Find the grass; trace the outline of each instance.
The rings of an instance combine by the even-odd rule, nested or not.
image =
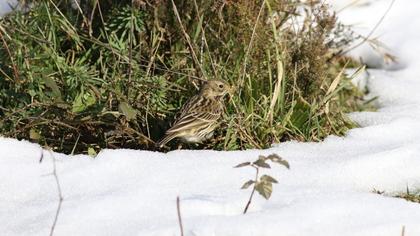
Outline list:
[[[407,188],[406,192],[395,195],[395,197],[405,199],[405,200],[417,203],[420,203],[420,190],[417,190],[412,192]]]
[[[392,197],[404,199],[408,201],[416,203],[420,203],[420,190],[410,191],[408,187],[407,187],[406,191],[391,195]],[[375,193],[382,195],[390,195],[388,194],[387,194],[383,191],[374,190],[374,194]]]
[[[354,39],[346,34],[349,29],[340,24],[330,12],[327,5],[284,0],[256,1],[168,1],[158,4],[154,1],[124,1],[112,2],[92,1],[73,6],[67,1],[32,1],[29,11],[15,11],[0,20],[0,77],[0,132],[4,136],[30,140],[66,153],[85,153],[106,148],[119,148],[154,149],[154,141],[158,141],[169,126],[176,112],[189,97],[195,94],[202,81],[212,78],[222,79],[234,86],[235,92],[227,104],[226,114],[214,139],[198,147],[225,150],[268,147],[273,143],[287,140],[318,141],[331,134],[339,135],[356,126],[345,114],[351,111],[366,109],[361,93],[350,82],[351,77],[343,72],[355,63],[335,54]],[[299,28],[293,22],[304,22]],[[172,148],[178,147],[175,141]]]

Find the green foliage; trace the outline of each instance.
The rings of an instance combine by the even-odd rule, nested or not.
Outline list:
[[[200,81],[215,77],[227,81],[235,87],[235,92],[228,102],[227,113],[214,139],[207,143],[208,147],[220,149],[266,148],[275,142],[291,139],[304,140],[320,140],[330,134],[341,135],[354,126],[343,113],[360,108],[358,101],[361,94],[349,83],[349,79],[342,72],[346,59],[333,57],[336,44],[330,42],[328,37],[341,35],[334,30],[335,20],[325,5],[286,0],[254,1],[185,1],[175,0],[175,8],[170,1],[117,1],[111,2],[83,1],[77,6],[68,1],[43,0],[31,2],[32,7],[26,11],[16,11],[0,19],[0,133],[5,136],[30,139],[60,151],[93,153],[91,148],[115,148],[119,147],[153,149],[155,141],[161,138],[176,112],[189,97],[195,93]],[[298,31],[290,23],[300,18],[306,23]],[[337,77],[339,84],[332,86]]]
[[[238,168],[248,166],[252,167],[256,170],[256,174],[255,179],[251,179],[244,183],[241,189],[246,189],[253,185],[253,189],[251,193],[247,204],[244,210],[244,214],[246,213],[252,201],[253,195],[255,191],[256,191],[267,200],[271,197],[273,184],[279,183],[276,179],[271,176],[265,174],[260,177],[260,168],[271,168],[267,161],[278,164],[290,169],[290,166],[288,162],[280,157],[276,154],[272,154],[267,157],[260,155],[256,161],[252,162],[245,162],[237,165],[233,168]]]

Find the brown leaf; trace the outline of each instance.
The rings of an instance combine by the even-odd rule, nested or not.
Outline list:
[[[266,199],[268,200],[270,197],[272,193],[272,183],[270,182],[257,182],[255,185],[255,187],[256,191]]]
[[[288,162],[287,161],[280,158],[276,159],[272,159],[272,162],[274,162],[284,166],[288,169],[290,169],[290,166]]]
[[[285,160],[284,160],[278,155],[274,153],[272,154],[270,154],[267,158],[271,160],[271,161],[282,165],[289,169],[290,169],[290,167],[289,163]]]
[[[281,159],[279,155],[274,153],[267,156],[267,158],[271,160],[276,159]]]
[[[263,182],[278,183],[278,181],[274,178],[268,175],[264,175],[260,177],[260,181]]]
[[[270,165],[265,162],[265,160],[261,159],[256,160],[258,161],[253,162],[253,164],[259,167],[266,168],[271,168]]]
[[[246,189],[250,186],[256,182],[253,180],[248,180],[250,181],[245,182],[241,188],[242,189]]]
[[[234,167],[234,168],[238,168],[246,166],[248,166],[252,163],[248,162],[244,162],[244,163],[239,164],[235,166]]]

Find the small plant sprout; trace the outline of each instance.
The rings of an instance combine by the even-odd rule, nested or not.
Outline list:
[[[272,193],[272,187],[273,183],[279,183],[276,179],[271,176],[265,174],[260,177],[260,168],[272,168],[267,162],[269,159],[272,163],[276,163],[284,166],[288,169],[290,169],[290,166],[288,162],[280,157],[276,154],[272,154],[267,157],[260,155],[256,161],[252,162],[245,162],[237,165],[233,168],[236,168],[248,166],[253,167],[256,171],[255,179],[253,180],[251,179],[244,183],[241,189],[246,189],[253,185],[253,188],[248,201],[243,212],[245,215],[252,201],[253,196],[256,191],[266,199],[268,200]]]

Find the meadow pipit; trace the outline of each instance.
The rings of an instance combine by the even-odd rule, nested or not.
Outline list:
[[[214,129],[218,126],[218,121],[224,111],[224,107],[223,98],[230,89],[228,85],[222,81],[218,80],[210,80],[205,82],[201,88],[199,93],[188,100],[179,111],[176,119],[171,128],[167,130],[165,135],[162,140],[157,143],[157,147],[162,147],[168,142],[175,138],[181,138],[184,142],[195,143],[200,143],[203,141],[212,137]]]

